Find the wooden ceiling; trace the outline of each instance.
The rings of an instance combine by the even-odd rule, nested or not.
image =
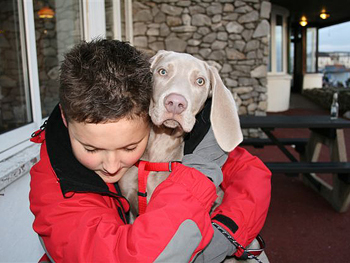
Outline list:
[[[303,15],[307,17],[308,22],[308,26],[313,26],[321,28],[345,22],[350,21],[350,0],[271,0],[271,3],[275,5],[281,6],[289,10],[290,14],[290,20],[293,26],[294,25],[298,24],[300,19]],[[324,9],[330,14],[329,18],[324,20],[320,18],[320,12]]]

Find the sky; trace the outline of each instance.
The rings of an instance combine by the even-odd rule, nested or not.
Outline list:
[[[343,51],[350,52],[350,22],[346,22],[340,24],[320,29],[319,32],[319,50],[320,52]]]

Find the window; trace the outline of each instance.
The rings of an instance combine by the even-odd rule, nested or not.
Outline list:
[[[125,22],[124,31],[120,31],[121,36],[131,42],[132,38],[132,9],[131,0],[111,0],[99,1],[77,0],[8,0],[1,1],[0,16],[0,156],[0,161],[9,158],[32,144],[28,141],[32,132],[39,128],[58,102],[59,74],[59,66],[66,52],[83,39],[90,40],[96,37],[106,37],[106,20],[110,21],[109,11],[113,6],[113,23],[121,25]],[[125,6],[125,13],[119,10]]]
[[[2,1],[2,6],[0,9],[0,134],[7,132],[25,125],[33,121],[31,102],[28,81],[28,72],[26,69],[27,61],[23,19],[23,7],[15,0],[11,1]]]
[[[287,73],[287,23],[288,11],[284,8],[273,5],[271,14],[270,23],[271,27],[270,38],[270,49],[268,70],[272,73],[279,73],[283,74]]]
[[[316,64],[317,58],[316,60],[317,46],[317,28],[307,28],[306,37],[306,69],[308,73],[314,73],[317,71],[316,68]]]
[[[276,71],[278,72],[282,72],[283,70],[283,17],[280,15],[276,15],[275,35],[275,39],[276,59]]]

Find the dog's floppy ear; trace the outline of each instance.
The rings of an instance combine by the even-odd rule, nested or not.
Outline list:
[[[227,89],[222,80],[216,68],[212,66],[209,66],[209,71],[211,76],[212,100],[211,113],[210,118],[212,126],[213,131],[216,139],[219,145],[224,151],[229,152],[233,150],[243,139],[242,131],[241,131],[238,113],[237,110],[236,105],[231,92]]]

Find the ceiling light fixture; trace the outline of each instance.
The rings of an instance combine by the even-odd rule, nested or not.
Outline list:
[[[325,11],[327,10],[323,9],[320,14],[320,16],[322,19],[326,19],[330,17],[330,14]]]
[[[308,24],[307,19],[305,16],[302,16],[300,20],[299,24],[304,27]]]
[[[49,19],[53,18],[55,12],[50,8],[48,7],[45,7],[41,8],[38,12],[39,19],[40,18],[49,18]]]

